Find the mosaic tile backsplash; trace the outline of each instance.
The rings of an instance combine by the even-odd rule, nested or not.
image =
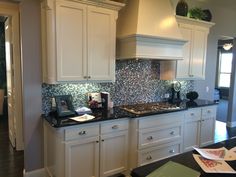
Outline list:
[[[53,85],[49,84],[42,84],[42,95],[43,103],[42,110],[44,114],[48,114],[51,109],[51,98],[56,95],[62,95],[71,94],[73,98],[73,104],[75,108],[81,106],[87,106],[87,96],[86,96],[88,92],[109,92],[112,100],[115,106],[122,105],[140,103],[150,102],[163,101],[164,97],[164,94],[171,92],[171,85],[173,81],[160,80],[160,65],[159,61],[155,60],[116,60],[116,81],[113,83],[92,83],[70,84],[57,84]],[[186,93],[193,90],[193,81],[181,81],[181,98],[185,98]]]

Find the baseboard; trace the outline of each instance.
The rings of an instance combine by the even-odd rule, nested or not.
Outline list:
[[[46,169],[41,168],[43,169],[32,170],[34,171],[25,172],[25,170],[24,170],[23,174],[24,172],[24,177],[47,177],[45,170]]]
[[[232,122],[227,122],[227,127],[234,128],[232,127],[236,127],[236,121]]]

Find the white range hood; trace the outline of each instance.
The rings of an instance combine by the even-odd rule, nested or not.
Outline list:
[[[119,12],[119,16],[117,24],[117,59],[139,58],[144,59],[176,60],[183,59],[183,52],[182,48],[186,41],[182,37],[181,33],[176,22],[174,10],[171,4],[170,0],[127,0],[127,5]]]

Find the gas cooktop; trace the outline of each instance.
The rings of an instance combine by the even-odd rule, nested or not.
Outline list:
[[[153,103],[146,103],[130,105],[125,105],[121,107],[124,110],[128,111],[128,112],[139,116],[144,115],[160,113],[163,113],[175,111],[186,109],[187,108],[183,105],[179,104],[171,104],[167,102],[155,102]]]

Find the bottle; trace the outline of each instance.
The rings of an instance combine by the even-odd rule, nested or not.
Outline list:
[[[186,0],[179,0],[178,4],[177,2],[176,11],[176,15],[185,16],[187,16],[188,12],[188,4],[184,1]]]

